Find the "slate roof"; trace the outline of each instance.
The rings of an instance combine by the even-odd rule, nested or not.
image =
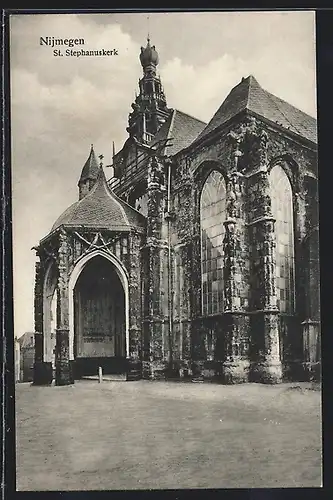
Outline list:
[[[79,181],[79,183],[88,179],[96,180],[98,175],[99,169],[99,168],[96,157],[94,151],[93,146],[92,144],[90,153],[88,158],[82,170],[81,175]]]
[[[205,128],[206,123],[183,112],[176,109],[173,109],[165,123],[160,128],[150,143],[152,145],[156,144],[158,141],[170,138],[170,144],[172,145],[162,149],[161,154],[169,155],[173,155],[191,144],[198,135]]]
[[[195,143],[239,113],[245,110],[251,111],[272,122],[278,124],[296,134],[317,144],[317,123],[316,119],[307,114],[281,99],[275,96],[262,88],[254,77],[250,75],[233,88],[213,117],[208,124],[196,138]]]
[[[115,195],[108,187],[103,169],[99,167],[96,183],[87,195],[67,208],[54,224],[51,231],[53,231],[62,225],[73,227],[81,226],[104,229],[123,231],[128,231],[133,227],[144,227],[145,223],[145,217],[136,210]]]

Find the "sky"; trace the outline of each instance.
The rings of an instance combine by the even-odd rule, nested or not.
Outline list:
[[[118,152],[127,137],[126,127],[128,117],[142,71],[139,59],[140,47],[146,44],[147,33],[158,51],[160,63],[158,69],[166,95],[168,107],[175,108],[208,122],[230,91],[242,78],[252,74],[262,87],[311,115],[316,117],[315,28],[315,12],[272,12],[145,13],[12,15],[10,21],[10,72],[13,223],[14,300],[14,332],[16,336],[34,330],[33,311],[33,293],[36,255],[32,248],[48,233],[57,217],[72,203],[78,199],[78,180],[92,143],[97,155],[103,154],[105,164],[111,163],[112,140]],[[40,36],[62,38],[84,38],[86,44],[82,47],[86,50],[116,49],[119,55],[106,57],[53,57],[53,48],[40,45]],[[107,178],[112,174],[106,169]]]

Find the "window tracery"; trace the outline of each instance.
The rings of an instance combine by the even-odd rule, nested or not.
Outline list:
[[[294,247],[293,201],[292,188],[288,176],[280,165],[275,165],[270,172],[270,181],[272,205],[272,212],[275,219],[276,249],[276,275],[277,301],[280,312],[290,314],[294,313],[295,307],[295,270]]]
[[[223,223],[226,217],[226,187],[223,175],[219,172],[214,170],[209,175],[205,182],[201,195],[200,202],[201,243],[201,272],[202,294],[202,314],[207,315],[219,313],[223,312],[223,241],[225,229]]]

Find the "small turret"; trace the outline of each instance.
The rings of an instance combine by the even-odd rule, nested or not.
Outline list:
[[[87,195],[94,185],[96,181],[98,176],[99,168],[93,147],[91,144],[91,148],[89,156],[82,170],[80,178],[78,183],[79,191],[79,200],[80,200]]]

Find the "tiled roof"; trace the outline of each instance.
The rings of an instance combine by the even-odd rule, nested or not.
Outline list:
[[[90,179],[94,180],[97,179],[99,168],[94,151],[93,146],[92,144],[90,153],[88,158],[82,170],[79,182],[86,181],[84,180]]]
[[[317,124],[316,119],[307,114],[281,99],[275,96],[262,88],[254,77],[250,75],[233,88],[227,97],[208,124],[194,142],[198,141],[239,113],[247,109],[274,123],[278,124],[294,133],[315,143],[317,142]]]
[[[175,109],[173,109],[168,118],[158,131],[151,142],[152,145],[165,139],[170,139],[170,145],[163,149],[162,149],[161,153],[167,155],[173,155],[191,144],[198,135],[205,128],[206,123],[183,112]]]
[[[56,229],[62,225],[75,227],[80,226],[113,230],[125,231],[129,231],[131,227],[144,227],[145,223],[145,217],[125,202],[119,198],[108,188],[103,169],[99,167],[98,177],[95,184],[91,190],[85,197],[73,204],[67,209],[63,213],[57,220],[53,226],[52,231]]]

